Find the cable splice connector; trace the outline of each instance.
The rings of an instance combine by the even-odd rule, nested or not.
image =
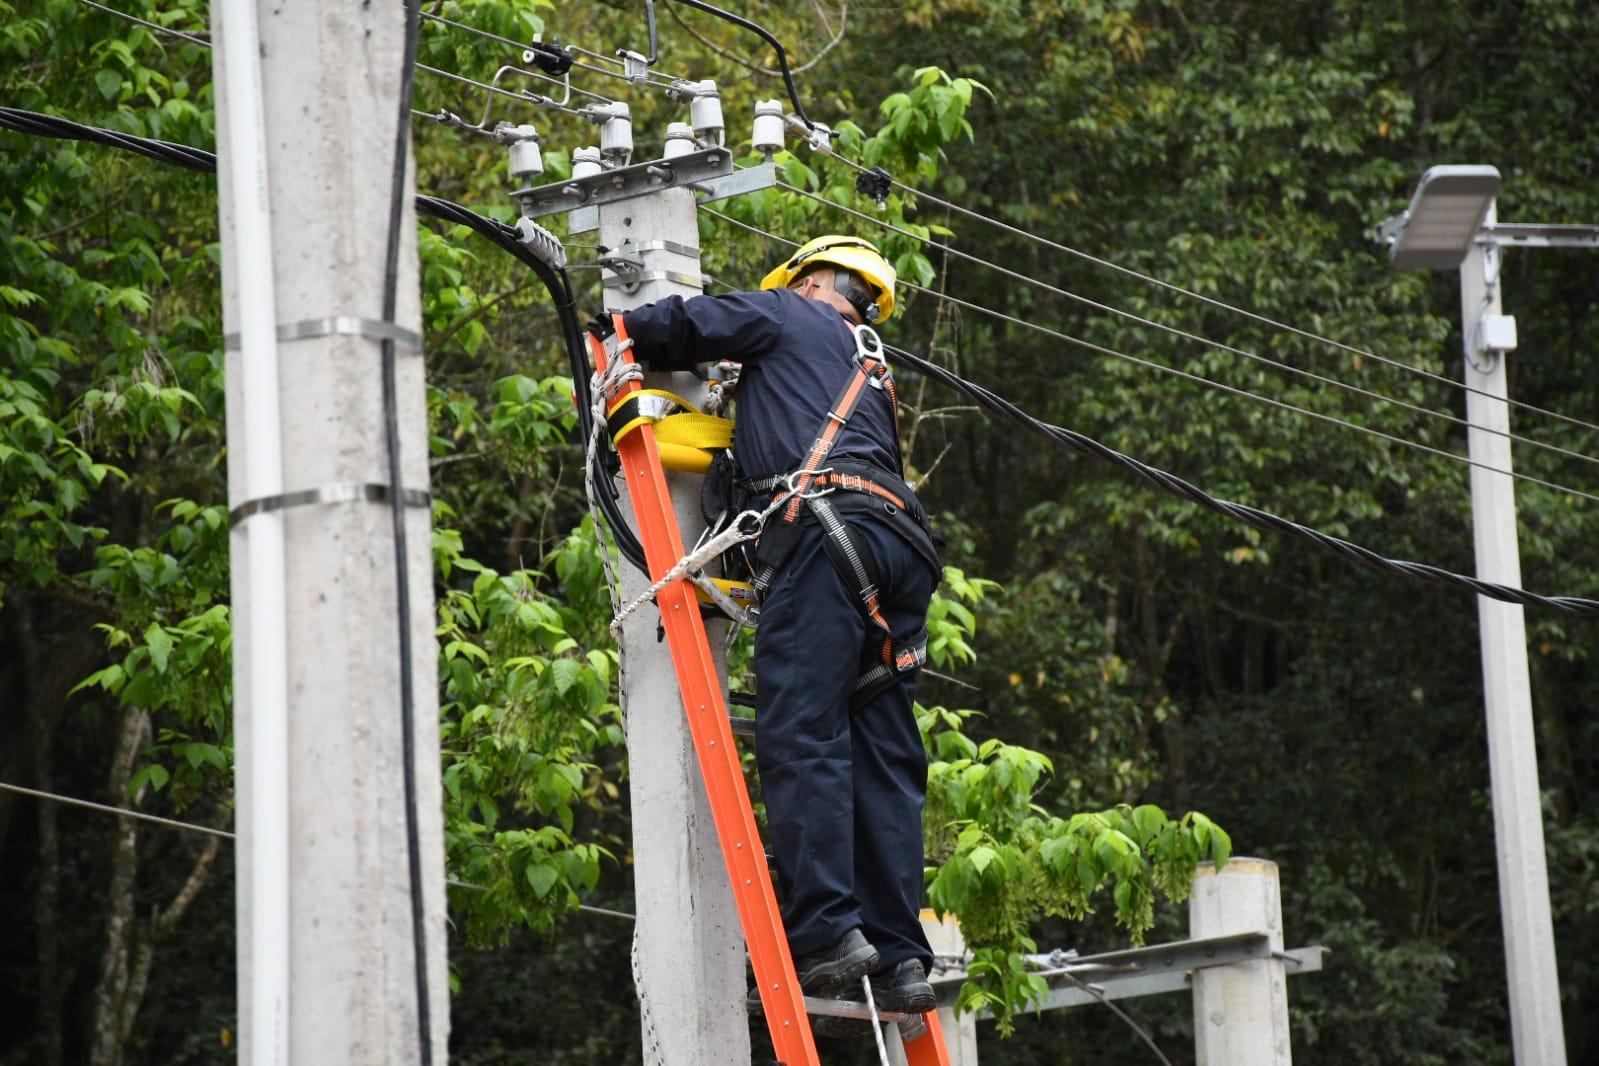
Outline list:
[[[522,245],[542,262],[553,269],[562,270],[567,266],[567,257],[564,246],[558,237],[531,219],[520,218],[515,227],[517,238]]]

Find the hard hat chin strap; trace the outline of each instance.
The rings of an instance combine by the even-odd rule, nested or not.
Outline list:
[[[843,268],[835,268],[833,276],[833,289],[848,302],[861,316],[864,322],[868,324],[876,323],[880,316],[880,307],[871,289],[853,272]]]

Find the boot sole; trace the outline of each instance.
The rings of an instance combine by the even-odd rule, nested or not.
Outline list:
[[[874,987],[873,997],[878,1009],[907,1014],[923,1014],[936,1008],[937,1004],[936,994],[929,984],[922,983],[917,988],[887,990],[880,995]]]

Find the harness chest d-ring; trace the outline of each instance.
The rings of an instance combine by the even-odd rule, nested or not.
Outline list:
[[[888,372],[888,365],[884,355],[884,346],[879,336],[871,326],[863,324],[852,326],[856,348],[853,363],[865,373],[868,385],[874,389],[883,390]],[[876,365],[868,368],[867,363],[870,359]]]

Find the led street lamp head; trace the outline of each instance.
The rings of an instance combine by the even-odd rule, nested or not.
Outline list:
[[[1380,236],[1391,241],[1390,263],[1401,269],[1449,270],[1458,268],[1478,234],[1500,183],[1501,177],[1496,167],[1483,165],[1443,165],[1426,170],[1406,211],[1382,224]]]

